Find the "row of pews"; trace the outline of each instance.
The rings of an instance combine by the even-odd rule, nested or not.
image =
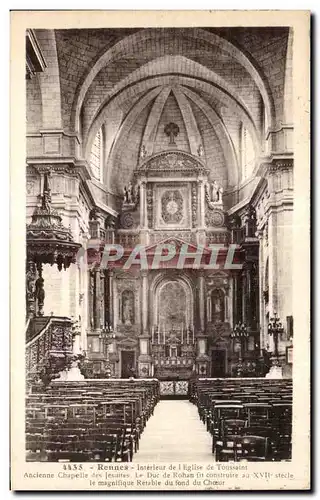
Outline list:
[[[160,398],[158,380],[126,379],[88,380],[73,382],[53,382],[45,389],[38,390],[34,387],[26,397],[26,461],[48,461],[52,462],[63,461],[77,462],[98,461],[131,461],[134,453],[138,450],[140,437],[148,420]]]
[[[292,380],[286,379],[244,378],[234,379],[200,379],[191,381],[189,388],[189,398],[192,403],[197,405],[200,418],[212,436],[212,450],[216,461],[283,461],[291,459],[292,424]]]

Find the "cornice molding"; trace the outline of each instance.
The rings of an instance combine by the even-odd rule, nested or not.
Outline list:
[[[44,57],[34,31],[33,29],[27,29],[26,32],[26,76],[31,79],[36,73],[45,71],[47,64]]]
[[[281,124],[278,128],[274,129],[269,128],[266,132],[265,139],[266,140],[268,140],[271,134],[276,134],[283,131],[284,130],[294,130],[294,125],[292,124]]]

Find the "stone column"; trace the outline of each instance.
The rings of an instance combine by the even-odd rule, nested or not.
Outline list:
[[[233,300],[233,315],[232,320],[233,328],[235,325],[238,321],[238,288],[237,284],[238,282],[238,278],[237,274],[234,273],[232,277],[232,281],[233,293],[232,292]]]
[[[202,178],[198,180],[198,203],[199,223],[199,227],[200,229],[204,229],[205,225],[205,206],[204,185],[204,181]]]
[[[110,298],[109,302],[110,306],[110,317],[112,328],[114,331],[116,329],[117,321],[117,292],[115,276],[114,271],[109,271],[109,282]]]
[[[264,349],[266,345],[265,338],[265,309],[264,302],[265,298],[263,293],[265,289],[264,276],[264,265],[265,267],[264,258],[264,247],[263,230],[258,230],[259,246],[259,296],[260,308],[259,312],[260,320],[260,350]]]
[[[203,333],[205,329],[205,281],[203,273],[200,273],[198,278],[199,290],[199,321],[200,331]]]
[[[234,324],[237,324],[239,322],[243,322],[243,300],[242,279],[242,272],[240,271],[234,274]]]
[[[94,329],[100,329],[101,311],[100,312],[101,305],[101,293],[100,286],[101,288],[100,275],[100,269],[95,269],[94,272],[94,292],[93,303],[94,325]]]
[[[140,225],[143,230],[147,227],[146,206],[146,183],[143,179],[140,183]]]
[[[104,271],[100,270],[99,276],[100,280],[100,325],[101,327],[105,327],[106,323],[105,310],[105,299],[106,301],[105,294],[105,278]]]
[[[88,320],[87,322],[88,328],[93,329],[94,325],[94,277],[94,273],[92,270],[88,272]]]
[[[244,325],[247,321],[247,303],[246,290],[247,286],[246,282],[247,274],[245,267],[242,272],[242,277],[241,275],[242,280],[241,281],[242,285],[241,289],[242,303],[242,323],[244,323]]]
[[[80,312],[79,296],[80,290],[80,268],[79,264],[74,264],[72,263],[67,271],[68,275],[69,287],[69,304],[70,316],[74,318],[78,321],[79,320]]]
[[[103,270],[104,276],[104,326],[106,327],[110,326],[110,302],[109,304],[110,299],[109,280],[109,274],[107,270]]]
[[[147,205],[146,200],[146,180],[142,179],[140,183],[140,223],[141,230],[140,235],[140,240],[141,244],[148,245],[149,241],[148,230]]]
[[[247,326],[252,327],[252,313],[253,315],[252,306],[252,263],[248,263],[248,265],[246,271],[246,290],[245,288],[246,296],[246,320]]]
[[[142,276],[141,295],[141,301],[142,323],[142,333],[145,334],[147,333],[148,325],[148,273],[146,272],[142,272]]]
[[[226,292],[230,294],[230,296],[226,295],[227,297],[227,303],[228,307],[227,312],[227,318],[230,324],[231,329],[234,327],[233,320],[234,311],[233,313],[234,303],[234,286],[233,281],[234,283],[234,278],[230,276],[229,283],[229,287]]]
[[[106,240],[107,244],[113,244],[115,241],[115,230],[116,220],[114,216],[111,215],[107,218],[106,223],[107,228],[106,231]]]
[[[211,322],[212,316],[212,309],[211,296],[207,296],[207,309],[206,307],[207,315],[207,323]]]
[[[270,312],[270,316],[273,316],[274,312],[278,312],[278,275],[277,271],[278,267],[278,260],[277,256],[278,252],[277,243],[278,245],[277,232],[277,213],[271,212],[268,222],[269,248],[269,296]]]
[[[285,326],[286,321],[286,317],[291,315],[293,310],[292,299],[292,241],[293,193],[292,178],[293,180],[293,162],[292,158],[288,159],[275,160],[269,165],[267,178],[269,195],[267,205],[269,214],[268,223],[269,249],[269,313],[272,318],[275,312]],[[279,354],[283,359],[285,356],[285,349],[287,342],[284,338],[279,338]],[[270,344],[273,349],[274,343],[269,335]]]
[[[277,255],[278,251],[277,246],[277,213],[272,211],[269,217],[268,222],[268,240],[269,256],[269,284],[268,282],[269,290],[269,318],[273,317],[276,312],[279,316],[278,307],[278,288]],[[266,332],[268,339],[269,349],[272,353],[274,350],[274,341],[272,336],[268,335],[267,330],[268,325],[266,325]]]

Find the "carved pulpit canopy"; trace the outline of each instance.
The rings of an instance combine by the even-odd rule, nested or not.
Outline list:
[[[48,175],[49,174],[45,174],[44,181],[43,193],[41,197],[41,206],[36,208],[32,216],[32,220],[26,229],[27,253],[28,261],[32,261],[38,265],[45,264],[56,264],[59,270],[68,268],[70,264],[76,262],[76,256],[81,244],[74,242],[70,228],[65,227],[62,223],[62,217],[51,205],[51,198]]]
[[[201,159],[183,151],[173,150],[175,151],[169,151],[158,153],[150,157],[145,158],[143,162],[139,164],[138,168],[135,172],[135,176],[139,176],[139,174],[146,174],[149,176],[156,175],[160,172],[162,173],[166,172],[170,173],[175,172],[180,175],[184,172],[193,173],[196,175],[200,174],[208,175],[208,171],[201,157]]]

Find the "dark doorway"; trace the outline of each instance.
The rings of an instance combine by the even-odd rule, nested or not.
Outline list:
[[[121,378],[125,378],[134,377],[136,376],[135,363],[135,352],[133,351],[129,350],[127,351],[121,351]]]
[[[211,377],[215,378],[224,377],[226,376],[226,368],[225,364],[226,358],[226,351],[224,350],[212,350],[212,356],[211,373]]]

